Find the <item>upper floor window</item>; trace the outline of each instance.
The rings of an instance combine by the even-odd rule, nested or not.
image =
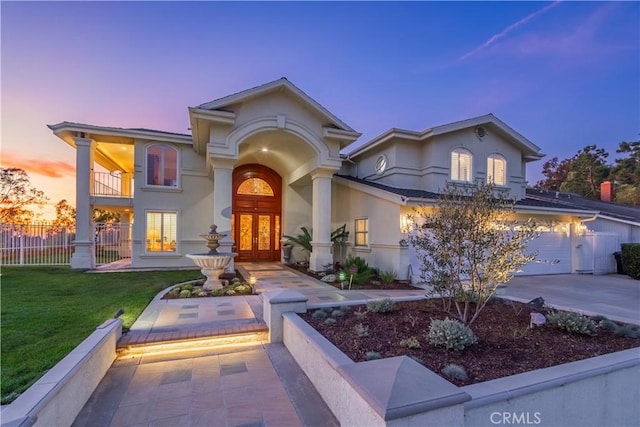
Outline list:
[[[178,150],[172,147],[161,145],[152,145],[147,148],[146,157],[147,185],[173,187],[177,187],[178,183]]]
[[[506,185],[506,162],[505,158],[499,155],[495,154],[488,157],[487,172],[487,182],[491,184],[502,186]]]
[[[472,156],[470,152],[466,150],[462,149],[456,149],[451,152],[451,179],[456,181],[472,182]]]

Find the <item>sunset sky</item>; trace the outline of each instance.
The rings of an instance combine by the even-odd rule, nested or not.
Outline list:
[[[104,126],[140,127],[188,133],[188,108],[284,76],[356,130],[363,133],[362,143],[393,127],[418,130],[491,112],[539,146],[548,157],[567,158],[591,143],[608,150],[613,161],[618,142],[640,139],[640,2],[352,2],[247,2],[231,3],[209,2],[88,2],[0,2],[1,10],[1,166],[27,169],[33,184],[49,196],[51,205],[44,215],[51,216],[52,206],[63,198],[75,203],[75,152],[45,127],[65,120]],[[532,185],[539,179],[543,160],[529,166],[528,179]]]

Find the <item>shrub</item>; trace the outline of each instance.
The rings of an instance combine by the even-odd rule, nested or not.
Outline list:
[[[436,319],[431,321],[430,328],[427,337],[429,341],[432,345],[459,351],[478,342],[477,338],[470,328],[457,320],[447,318],[443,320]]]
[[[328,326],[332,326],[336,324],[337,323],[336,319],[332,318],[327,318],[326,320],[325,318],[324,324]]]
[[[357,285],[362,284],[369,280],[373,273],[372,269],[368,265],[364,259],[360,257],[352,257],[350,256],[345,260],[343,269],[348,279],[350,275],[350,267],[353,265],[357,266],[357,273],[353,276],[352,283]]]
[[[396,280],[397,276],[395,272],[396,271],[384,271],[386,272],[381,272],[379,275],[380,280],[384,283],[390,283]]]
[[[588,335],[595,335],[597,331],[597,323],[585,316],[578,313],[568,312],[556,312],[546,316],[549,323],[553,326],[568,331],[566,332]]]
[[[324,307],[323,310],[329,314],[333,312],[334,310],[334,308],[332,307]]]
[[[191,296],[191,291],[192,290],[184,289],[180,291],[179,296],[182,298],[187,298]]]
[[[591,316],[590,319],[597,323],[599,323],[603,321],[608,320],[605,316],[601,315],[593,315],[595,316]]]
[[[463,366],[451,363],[446,365],[442,370],[442,372],[446,377],[462,381],[466,381],[468,378],[467,372]]]
[[[314,311],[312,315],[313,318],[325,318],[327,317],[327,313],[323,310],[321,309],[317,309],[319,310]]]
[[[179,287],[175,287],[169,291],[169,295],[171,295],[176,296],[180,294],[181,290],[181,288]]]
[[[367,302],[367,310],[371,312],[378,313],[385,313],[394,311],[395,307],[395,302],[389,298],[378,300],[374,300]]]
[[[364,360],[366,361],[373,360],[382,359],[382,355],[378,352],[372,351],[367,351],[365,354]]]
[[[186,284],[181,287],[183,291],[184,290],[188,290],[190,291],[194,289],[194,285],[192,284]]]
[[[350,310],[351,307],[347,305],[344,305],[338,308],[345,313]]]
[[[358,323],[359,324],[355,325],[354,330],[355,334],[359,337],[365,337],[369,335],[369,326]]]
[[[640,329],[638,326],[632,325],[626,325],[618,327],[615,331],[616,336],[617,335],[626,337],[634,339],[640,338]]]
[[[344,315],[344,312],[340,310],[333,310],[331,314],[332,317],[340,317]]]
[[[622,264],[624,272],[629,276],[637,280],[640,280],[640,243],[629,243],[621,245],[622,253]]]
[[[618,324],[608,319],[606,319],[599,322],[598,321],[598,326],[604,329],[615,332],[619,327]]]
[[[400,346],[410,349],[416,349],[420,348],[420,344],[417,338],[412,336],[406,339],[401,340],[400,342]]]

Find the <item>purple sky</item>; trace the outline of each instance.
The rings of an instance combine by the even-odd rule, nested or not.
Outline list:
[[[34,184],[50,196],[52,205],[64,197],[73,202],[75,153],[46,128],[46,124],[68,121],[119,127],[142,127],[188,133],[187,108],[284,76],[352,127],[363,134],[362,143],[393,127],[418,130],[491,112],[543,149],[548,156],[569,157],[586,145],[595,144],[609,151],[613,162],[618,142],[640,139],[640,4],[636,2],[469,2],[342,3],[336,2],[229,3],[209,2],[23,3],[2,1],[1,12],[2,167],[19,166],[28,171]],[[528,180],[532,184],[539,179],[543,160],[528,167]]]

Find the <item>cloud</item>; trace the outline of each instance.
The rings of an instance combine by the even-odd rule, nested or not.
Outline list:
[[[537,11],[530,14],[518,21],[510,25],[501,32],[493,35],[484,43],[478,47],[460,57],[458,61],[462,61],[470,57],[487,48],[516,29],[523,25],[527,22],[542,14],[546,13],[546,12],[560,4],[560,0],[550,4]]]
[[[12,153],[3,152],[1,162],[3,168],[20,168],[32,174],[37,174],[52,178],[61,178],[67,176],[71,176],[75,175],[75,166],[69,163],[61,161],[51,161],[39,159],[27,159],[19,157]]]

